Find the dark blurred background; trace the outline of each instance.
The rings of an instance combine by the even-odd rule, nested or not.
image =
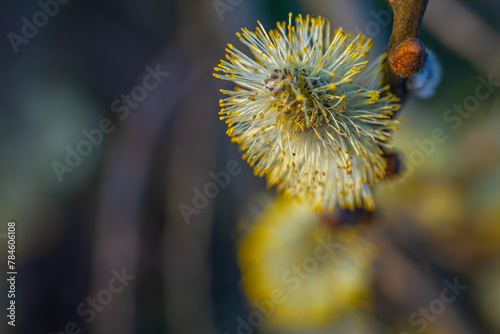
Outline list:
[[[213,68],[223,56],[226,43],[239,45],[235,33],[242,27],[254,28],[258,19],[269,29],[288,17],[288,12],[326,16],[335,27],[363,32],[374,39],[374,55],[384,51],[390,35],[389,8],[384,0],[252,1],[248,0],[122,1],[29,1],[4,1],[0,2],[0,249],[7,254],[7,221],[17,221],[16,327],[8,326],[5,314],[0,323],[0,333],[237,333],[237,317],[247,315],[250,309],[240,288],[234,229],[239,217],[247,213],[254,198],[265,191],[265,185],[240,158],[238,149],[225,134],[225,124],[218,120],[219,89],[232,86],[212,77]],[[403,121],[394,144],[405,166],[401,175],[377,185],[373,229],[382,250],[375,268],[371,311],[364,315],[368,333],[417,333],[407,317],[439,295],[445,279],[467,285],[467,289],[425,331],[429,333],[500,333],[500,85],[483,86],[486,81],[500,82],[500,2],[493,0],[430,0],[420,37],[442,62],[442,82],[434,96],[427,100],[410,99],[400,116]],[[194,204],[196,193],[212,180],[209,172],[224,171],[232,159],[242,168],[214,198]],[[423,149],[416,143],[431,138],[435,128],[443,129],[447,139]],[[0,285],[2,310],[8,306],[7,286],[3,278]],[[465,102],[466,112],[446,112]],[[195,209],[183,216],[182,203]],[[481,84],[484,99],[474,99]],[[3,256],[0,266],[5,273],[7,255]]]

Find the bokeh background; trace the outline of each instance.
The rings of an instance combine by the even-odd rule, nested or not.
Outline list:
[[[17,221],[16,328],[9,327],[4,314],[8,301],[5,279],[0,279],[1,333],[237,333],[237,317],[246,317],[251,310],[241,287],[237,260],[238,221],[258,207],[261,200],[274,195],[240,158],[238,148],[225,136],[225,124],[218,119],[219,89],[232,86],[212,77],[213,68],[223,56],[226,43],[238,44],[235,34],[242,27],[254,28],[258,19],[269,29],[291,12],[326,16],[336,27],[363,32],[374,39],[373,55],[384,51],[389,39],[388,4],[382,0],[253,1],[249,0],[61,1],[38,29],[13,48],[11,32],[22,37],[23,17],[31,22],[46,1],[1,1],[0,8],[0,239],[2,273],[6,271],[6,245],[7,221]],[[484,81],[500,82],[500,2],[493,0],[430,0],[420,37],[442,63],[442,83],[430,100],[410,99],[399,116],[403,121],[393,143],[404,164],[401,174],[379,184],[375,190],[378,210],[369,217],[370,234],[381,251],[373,265],[374,277],[365,308],[334,329],[325,328],[323,333],[416,333],[419,328],[409,323],[409,316],[440,296],[445,280],[456,280],[468,288],[428,325],[426,334],[500,333],[500,86],[489,86],[489,96],[475,104],[476,88]],[[195,192],[211,181],[210,173],[225,170],[229,161],[236,160],[241,170],[220,193],[185,220],[178,205],[192,205]],[[65,164],[69,148],[75,150],[88,131],[98,128],[103,119],[109,119],[113,128],[59,179],[54,170],[54,162]],[[122,271],[134,278],[92,317],[79,315],[77,308],[89,298],[102,297],[112,277]],[[117,112],[122,97],[141,85],[152,68],[169,74],[143,100]],[[428,145],[425,152],[415,141],[428,143],[437,127],[444,132],[446,140]],[[470,103],[462,114],[447,111],[462,103]]]

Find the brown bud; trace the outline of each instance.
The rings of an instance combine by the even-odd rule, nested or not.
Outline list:
[[[396,175],[400,172],[402,165],[401,160],[398,154],[394,153],[387,153],[383,155],[383,158],[386,159],[387,163],[386,169],[385,178],[390,178],[395,175]]]
[[[394,49],[389,56],[389,63],[392,70],[399,75],[403,77],[410,77],[418,73],[424,66],[427,58],[427,54],[423,42],[416,38],[410,38],[396,47]]]
[[[321,221],[323,226],[329,229],[336,229],[340,224],[340,222],[337,211],[333,213],[323,213],[322,215],[322,219]]]

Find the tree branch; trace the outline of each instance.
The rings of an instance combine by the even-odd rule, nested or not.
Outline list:
[[[429,0],[388,0],[394,11],[394,22],[389,44],[389,51],[390,51],[407,40],[414,38],[418,38],[421,23]]]
[[[417,39],[424,13],[429,0],[388,0],[394,11],[394,21],[388,49],[389,55],[384,81],[391,86],[391,92],[397,96],[403,101],[407,96],[406,82],[408,78],[418,73],[424,67],[427,56],[423,42]]]

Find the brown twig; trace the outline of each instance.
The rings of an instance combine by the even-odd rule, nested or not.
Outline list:
[[[394,21],[388,50],[389,54],[388,60],[388,64],[385,75],[385,83],[391,85],[391,92],[397,96],[403,101],[407,95],[406,82],[408,78],[418,73],[423,67],[427,57],[424,44],[417,38],[428,1],[429,0],[388,0],[394,11]]]
[[[394,22],[389,44],[389,50],[393,50],[397,46],[409,39],[418,38],[418,36],[422,20],[427,6],[428,0],[388,0],[393,9],[394,13]]]

